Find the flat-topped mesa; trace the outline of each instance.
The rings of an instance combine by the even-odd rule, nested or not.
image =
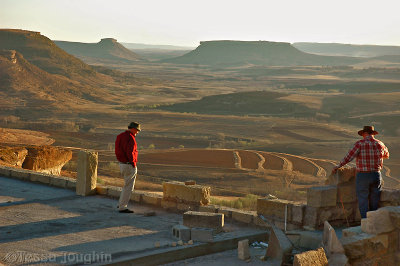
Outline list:
[[[327,56],[322,56],[304,53],[291,45],[290,43],[281,42],[259,41],[213,40],[215,41],[202,41],[196,49],[182,56],[163,60],[165,62],[183,64],[196,64],[209,65],[232,66],[254,64],[252,65],[275,66],[311,65],[347,65],[362,61],[358,58]]]
[[[110,42],[115,43],[118,41],[116,39],[112,38],[102,38],[100,42],[101,43],[106,42]]]

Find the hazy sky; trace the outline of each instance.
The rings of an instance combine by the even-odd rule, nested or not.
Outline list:
[[[180,45],[185,46],[197,46],[199,41],[214,40],[259,40],[292,42],[333,42],[363,44],[400,45],[400,0],[247,0],[240,1],[230,0],[107,0],[0,0],[0,28],[16,28],[37,31],[54,40],[89,42],[98,42],[101,38],[112,37],[121,42]]]

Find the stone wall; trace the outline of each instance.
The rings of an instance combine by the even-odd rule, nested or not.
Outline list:
[[[300,204],[295,202],[273,198],[262,198],[257,200],[257,214],[261,214],[281,229],[284,229],[285,223],[285,212],[286,214],[286,229],[290,230],[299,228],[320,229],[324,227],[324,222],[328,221],[331,225],[338,226],[342,225],[346,226],[359,225],[361,220],[356,194],[355,173],[355,168],[341,168],[336,175],[332,175],[327,179],[326,186],[316,187],[312,187],[307,190],[307,204]],[[381,194],[380,207],[389,206],[396,206],[400,205],[400,190],[392,190],[384,189]]]
[[[361,220],[361,226],[349,228],[342,231],[343,235],[340,241],[343,246],[345,255],[348,259],[350,264],[355,266],[362,265],[382,265],[391,266],[400,265],[400,241],[399,237],[400,233],[400,207],[389,206],[391,207],[382,207],[375,211],[367,212],[367,218]]]

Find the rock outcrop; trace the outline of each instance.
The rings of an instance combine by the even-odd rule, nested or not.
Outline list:
[[[72,151],[52,146],[32,146],[27,148],[28,153],[22,165],[22,168],[55,175],[60,175],[61,170],[64,165],[72,158]]]
[[[27,154],[28,154],[28,150],[26,148],[22,147],[6,147],[4,148],[0,148],[0,165],[3,165],[17,167],[21,167],[24,161]]]

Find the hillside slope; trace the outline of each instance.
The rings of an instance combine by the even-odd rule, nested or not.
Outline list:
[[[52,74],[59,74],[70,77],[75,74],[82,76],[93,76],[97,73],[92,68],[80,60],[69,54],[57,46],[48,38],[42,35],[38,32],[27,31],[23,30],[5,29],[0,29],[0,50],[15,50],[24,56],[24,58],[34,65]]]
[[[119,88],[112,75],[105,73],[99,73],[95,69],[56,46],[51,40],[37,32],[33,32],[24,30],[2,29],[0,33],[0,101],[3,114],[15,114],[17,109],[19,116],[33,116],[33,109],[38,114],[48,110],[67,110],[81,108],[83,104],[96,104],[118,103],[123,97],[112,92],[113,87]]]
[[[102,59],[120,62],[142,61],[143,59],[138,55],[132,51],[126,48],[114,39],[110,38],[103,38],[100,42],[96,43],[82,43],[78,42],[58,41],[54,41],[57,46],[58,46],[67,52],[84,60],[87,58]]]
[[[106,94],[109,98],[111,95],[105,91],[100,89],[95,89],[87,84],[83,84],[79,82],[71,80],[63,76],[51,74],[30,63],[19,53],[14,50],[2,50],[0,54],[0,94],[1,98],[0,102],[3,108],[7,107],[12,108],[17,108],[22,106],[29,107],[47,108],[52,107],[64,108],[70,105],[77,105],[89,102],[103,102],[103,98]]]
[[[305,65],[345,65],[357,63],[363,59],[346,57],[333,57],[313,55],[302,52],[292,46],[288,43],[260,41],[208,41],[202,43],[193,51],[179,57],[163,60],[162,62],[185,64],[196,64],[222,66],[236,66],[252,64],[257,65],[280,66]]]

